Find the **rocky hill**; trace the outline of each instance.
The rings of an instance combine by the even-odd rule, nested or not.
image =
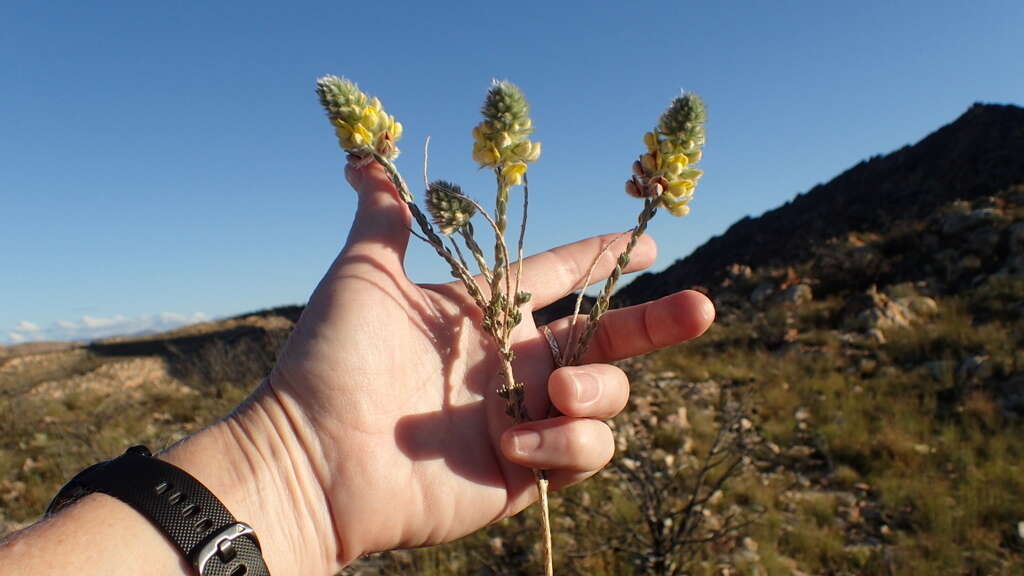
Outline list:
[[[643,275],[620,292],[619,303],[648,299],[698,284],[717,302],[719,321],[698,340],[620,364],[631,375],[630,407],[613,421],[619,454],[606,472],[553,498],[557,573],[603,575],[1024,574],[1024,157],[1024,109],[977,104],[957,120],[913,146],[859,164],[837,178],[757,218],[744,219],[662,273]],[[76,470],[139,442],[161,447],[207,424],[239,402],[270,368],[302,309],[284,307],[140,338],[116,338],[84,345],[32,345],[0,350],[0,536],[37,518],[56,489]],[[377,555],[351,565],[344,574],[525,575],[541,572],[534,520],[526,513],[446,546]]]
[[[641,275],[617,294],[620,303],[640,302],[665,295],[687,285],[715,286],[728,276],[730,265],[783,268],[808,263],[830,243],[841,243],[874,234],[886,235],[894,228],[931,217],[939,208],[959,199],[968,202],[996,194],[1024,182],[1024,108],[1008,105],[975,104],[954,122],[937,130],[916,144],[862,162],[831,180],[756,218],[744,218],[662,272]],[[871,283],[911,278],[916,272],[888,265],[878,270],[876,278],[869,275],[857,278],[862,289]],[[831,278],[821,273],[822,280],[831,285],[846,278]],[[986,218],[983,213],[963,218]]]

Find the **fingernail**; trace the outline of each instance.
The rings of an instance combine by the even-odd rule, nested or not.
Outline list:
[[[594,375],[587,371],[583,370],[574,370],[571,374],[574,384],[577,402],[582,405],[586,405],[591,403],[597,399],[600,393],[600,382]]]
[[[705,299],[700,308],[700,313],[703,318],[704,322],[710,322],[714,320],[715,316],[715,309],[713,303],[709,299]]]
[[[512,433],[512,439],[513,451],[520,455],[526,456],[538,449],[541,443],[541,436],[539,432],[528,430],[523,430]]]

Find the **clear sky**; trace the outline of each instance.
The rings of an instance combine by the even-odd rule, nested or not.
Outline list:
[[[431,136],[431,177],[456,180],[480,199],[493,195],[491,180],[470,161],[471,130],[491,78],[511,79],[522,87],[533,107],[536,140],[544,142],[544,156],[531,170],[532,208],[527,250],[533,252],[585,236],[628,228],[640,206],[621,191],[643,134],[682,87],[702,94],[710,111],[703,179],[687,219],[659,215],[650,228],[661,248],[655,269],[662,269],[745,215],[758,215],[865,158],[911,143],[956,117],[975,101],[1024,104],[1023,2],[1000,2],[319,2],[134,2],[3,2],[0,15],[0,343],[43,338],[88,338],[304,301],[343,242],[354,211],[354,194],[343,180],[344,159],[312,93],[315,77],[328,73],[348,76],[377,97],[406,127],[399,164],[410,182],[421,182],[423,140]],[[414,279],[434,281],[446,278],[436,256],[419,246],[410,253],[408,268]]]

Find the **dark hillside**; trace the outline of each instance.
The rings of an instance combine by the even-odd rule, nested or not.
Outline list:
[[[716,284],[725,274],[725,268],[733,263],[762,267],[783,267],[807,260],[816,245],[852,232],[885,232],[898,221],[926,218],[939,207],[958,199],[968,200],[991,195],[1024,181],[1024,108],[1010,105],[975,104],[956,120],[915,144],[886,155],[863,161],[827,183],[817,186],[782,206],[755,218],[744,218],[662,272],[640,276],[618,294],[621,303],[634,303],[663,296],[684,286]]]

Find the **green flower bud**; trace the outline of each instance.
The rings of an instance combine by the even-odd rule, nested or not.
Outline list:
[[[474,128],[474,159],[484,167],[494,167],[507,162],[533,162],[539,158],[541,150],[540,143],[531,142],[528,138],[532,131],[532,121],[529,116],[529,106],[521,90],[512,83],[505,81],[495,81],[487,94],[482,110],[483,121]]]
[[[658,132],[683,152],[689,152],[702,146],[705,138],[704,127],[706,120],[706,112],[704,104],[700,97],[693,93],[684,93],[673,101],[661,118],[658,127]]]
[[[522,91],[509,81],[495,81],[488,93],[482,109],[482,114],[496,132],[508,132],[510,137],[517,143],[527,136],[530,129],[529,112],[529,106]]]
[[[476,210],[475,206],[464,198],[460,197],[462,193],[461,189],[458,185],[438,179],[429,185],[426,195],[426,204],[435,224],[439,227],[442,233],[446,235],[451,235],[470,221]]]
[[[322,105],[332,120],[340,120],[350,124],[358,123],[362,110],[366,105],[368,100],[366,95],[361,91],[355,83],[347,79],[332,75],[327,75],[316,80],[316,92]]]

